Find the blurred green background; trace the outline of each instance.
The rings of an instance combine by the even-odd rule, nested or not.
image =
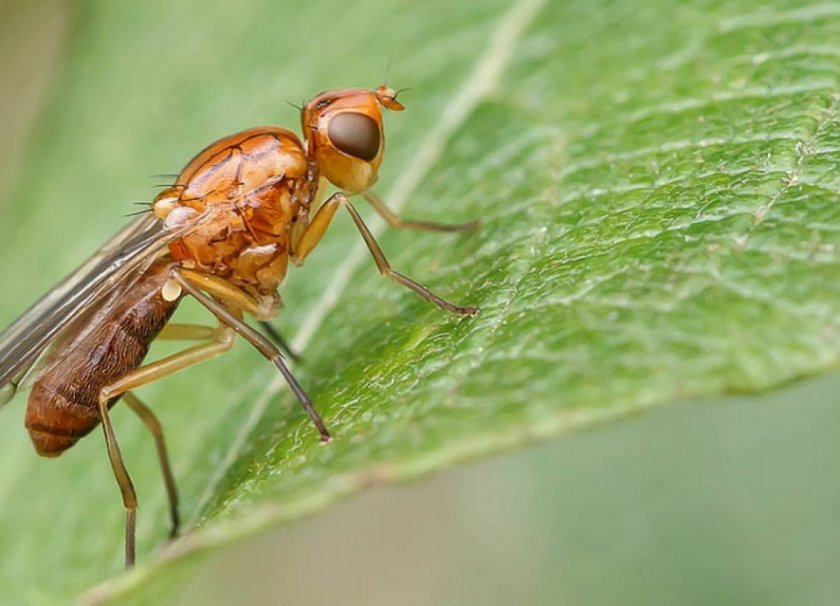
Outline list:
[[[313,518],[273,531],[219,556],[193,580],[180,604],[235,604],[506,605],[510,604],[631,605],[740,605],[837,604],[840,586],[836,568],[840,550],[840,445],[836,437],[840,421],[840,377],[832,376],[763,397],[678,405],[586,433],[441,474],[432,479],[408,485],[376,489]]]
[[[679,405],[587,433],[449,471],[415,484],[374,489],[321,515],[270,532],[215,556],[185,589],[182,604],[496,604],[836,604],[840,593],[836,564],[840,555],[840,443],[835,437],[840,425],[840,377],[831,376],[757,398]],[[0,98],[0,202],[10,186],[22,148],[35,125],[66,38],[69,14],[64,2],[43,0],[22,4],[0,4],[0,90],[11,91]]]

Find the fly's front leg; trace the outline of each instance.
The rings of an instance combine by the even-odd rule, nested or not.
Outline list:
[[[403,219],[390,210],[378,195],[371,191],[366,191],[362,194],[375,210],[379,214],[383,217],[390,226],[403,229],[411,229],[438,232],[454,232],[467,231],[476,228],[481,224],[481,220],[475,220],[468,222],[456,224],[449,224],[418,220]]]
[[[319,208],[306,229],[296,234],[297,237],[292,242],[292,254],[291,258],[292,262],[299,266],[302,265],[305,259],[320,241],[323,236],[326,232],[339,206],[339,201],[335,196],[331,196]]]
[[[324,203],[307,231],[303,235],[302,241],[306,241],[310,231],[315,230],[314,234],[309,237],[316,243],[321,237],[339,204],[344,206],[350,214],[365,242],[381,274],[414,291],[426,299],[448,312],[461,315],[475,315],[480,310],[474,306],[458,306],[442,298],[423,285],[393,269],[370,231],[355,208],[347,197],[341,193],[336,193]],[[327,220],[319,224],[318,219],[324,208],[329,209]],[[303,262],[304,255],[294,261],[299,264]],[[301,251],[295,251],[296,255]]]
[[[125,466],[116,436],[110,419],[109,402],[115,398],[139,387],[216,356],[230,349],[235,341],[235,333],[227,327],[221,326],[214,331],[214,339],[210,342],[192,347],[130,372],[119,379],[101,389],[98,400],[98,409],[105,437],[109,460],[121,492],[126,514],[125,537],[125,559],[126,567],[132,566],[135,559],[135,544],[137,499],[135,490],[129,474]],[[138,399],[128,396],[126,400],[129,406],[138,413],[157,438],[159,433],[158,448],[162,464],[164,477],[170,499],[170,507],[173,511],[173,531],[177,531],[178,520],[177,511],[177,499],[174,482],[157,420],[151,412]]]

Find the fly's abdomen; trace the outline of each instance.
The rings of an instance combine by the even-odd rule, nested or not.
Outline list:
[[[100,390],[139,367],[148,352],[150,344],[164,326],[177,306],[178,301],[166,301],[159,292],[168,277],[171,261],[162,261],[154,265],[130,287],[106,300],[86,322],[72,329],[53,349],[31,390],[26,413],[26,425],[38,454],[49,457],[58,456],[99,424],[98,401]],[[114,398],[108,405],[113,405],[118,398]]]

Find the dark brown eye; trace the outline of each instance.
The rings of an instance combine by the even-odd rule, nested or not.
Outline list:
[[[364,114],[352,112],[345,112],[337,115],[330,120],[328,128],[328,136],[333,145],[342,152],[365,161],[369,161],[375,158],[380,148],[380,133],[378,125],[373,119]]]

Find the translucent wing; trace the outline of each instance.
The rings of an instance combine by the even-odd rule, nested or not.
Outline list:
[[[139,275],[165,251],[168,244],[206,219],[188,225],[166,230],[153,215],[143,215],[132,222],[98,250],[83,264],[42,297],[0,334],[0,405],[11,398],[20,382],[61,330],[116,287],[130,282]]]

